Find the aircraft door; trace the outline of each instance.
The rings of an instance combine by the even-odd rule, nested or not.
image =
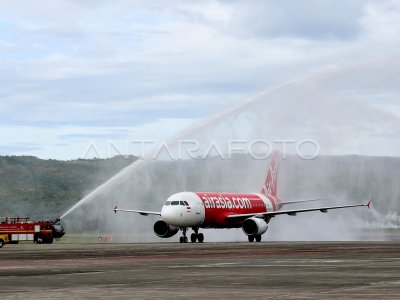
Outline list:
[[[202,202],[201,201],[197,201],[195,209],[197,215],[198,213],[198,215],[201,214],[202,204]]]

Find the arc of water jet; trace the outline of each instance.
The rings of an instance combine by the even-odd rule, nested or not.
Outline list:
[[[243,111],[243,108],[258,102],[264,100],[266,96],[270,96],[275,92],[294,83],[296,81],[290,81],[283,84],[275,86],[267,91],[246,100],[227,110],[212,116],[183,130],[174,136],[166,140],[165,144],[170,145],[179,140],[187,137],[194,132],[207,128],[222,119],[230,117],[239,111]],[[61,220],[70,213],[88,201],[103,190],[107,186],[119,178],[127,172],[142,165],[145,161],[154,156],[154,154],[158,151],[158,147],[155,147],[147,154],[142,158],[134,162],[112,177],[96,188],[65,212],[60,218]]]

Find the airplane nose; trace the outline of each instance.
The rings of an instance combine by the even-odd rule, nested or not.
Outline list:
[[[176,221],[178,216],[177,215],[174,209],[171,208],[173,207],[168,206],[164,206],[162,209],[161,214],[161,218],[167,223],[173,225]]]

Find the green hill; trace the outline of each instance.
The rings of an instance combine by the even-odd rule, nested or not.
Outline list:
[[[94,188],[136,160],[137,158],[133,156],[124,157],[118,156],[108,159],[81,159],[69,161],[45,160],[30,156],[0,156],[0,217],[5,216],[27,216],[33,218],[56,218]]]

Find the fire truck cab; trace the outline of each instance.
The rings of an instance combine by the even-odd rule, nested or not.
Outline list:
[[[9,242],[9,239],[7,234],[0,234],[0,247],[1,249],[4,245],[5,244]]]

